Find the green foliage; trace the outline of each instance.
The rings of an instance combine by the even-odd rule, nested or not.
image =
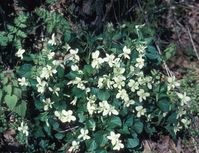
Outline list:
[[[47,9],[38,8],[37,10],[36,8],[36,13],[42,20],[46,25],[46,28],[49,33],[55,32],[59,33],[60,32],[64,34],[64,38],[66,42],[67,41],[71,38],[70,37],[71,32],[70,27],[68,21],[62,16],[56,12],[52,12],[45,10]]]
[[[25,117],[27,108],[26,103],[22,98],[22,95],[24,88],[19,85],[18,82],[15,77],[13,72],[11,71],[3,71],[0,76],[1,81],[2,79],[2,84],[0,87],[0,103],[2,107],[8,106],[8,110],[6,111],[10,111],[14,113],[14,112],[18,114],[19,116],[24,117]]]
[[[37,26],[42,29],[44,37],[40,43],[31,45],[37,46],[38,52],[34,51],[21,56],[22,61],[14,68],[15,73],[9,72],[2,72],[0,77],[1,81],[0,92],[0,104],[3,108],[0,112],[3,117],[0,121],[3,124],[7,113],[15,114],[19,119],[14,128],[17,132],[16,139],[30,152],[89,152],[104,153],[113,152],[121,150],[125,152],[133,152],[141,146],[141,139],[142,135],[147,133],[151,137],[159,132],[164,133],[170,133],[174,138],[179,130],[188,127],[189,120],[183,111],[189,101],[189,98],[185,94],[183,98],[179,91],[178,84],[174,77],[167,77],[157,68],[161,66],[163,60],[154,46],[153,30],[146,26],[142,25],[134,25],[127,23],[114,27],[110,23],[106,26],[104,32],[97,36],[83,31],[77,33],[73,33],[68,21],[61,15],[56,12],[49,11],[44,8],[37,8],[35,12],[37,16]],[[5,47],[12,42],[17,49],[27,48],[23,44],[27,35],[28,22],[32,19],[29,15],[21,13],[14,20],[12,24],[7,25],[8,32],[4,32],[0,33],[1,45]],[[173,45],[166,50],[165,56],[167,60],[170,56]],[[2,128],[1,131],[6,130],[10,125],[4,124],[6,128]],[[49,0],[47,4],[52,4],[54,0]],[[34,29],[38,27],[29,27]],[[48,35],[52,35],[50,39]]]
[[[102,34],[91,38],[91,34],[81,33],[75,36],[69,41],[73,47],[58,40],[56,34],[52,35],[51,39],[46,40],[43,45],[43,49],[38,53],[26,55],[22,64],[16,68],[20,87],[15,83],[17,87],[10,86],[9,80],[4,79],[5,85],[4,89],[6,96],[6,103],[9,110],[14,112],[23,117],[26,115],[24,110],[28,109],[26,102],[26,97],[22,96],[22,92],[30,90],[31,94],[31,99],[34,101],[30,109],[36,110],[38,114],[26,114],[34,120],[34,124],[28,123],[31,128],[26,129],[26,125],[23,121],[21,127],[25,127],[25,130],[19,130],[21,134],[25,135],[30,138],[30,143],[34,146],[39,146],[38,150],[34,149],[31,151],[46,151],[50,150],[57,151],[74,150],[88,152],[108,152],[122,149],[127,152],[132,152],[140,147],[141,141],[140,137],[143,133],[147,133],[151,136],[158,132],[168,132],[175,138],[176,127],[180,124],[179,130],[183,127],[182,123],[179,124],[180,120],[185,117],[179,115],[179,111],[182,107],[177,104],[181,102],[173,103],[172,99],[176,94],[177,81],[168,81],[176,78],[170,78],[163,80],[159,78],[167,78],[155,68],[160,65],[162,60],[153,44],[153,38],[145,38],[148,34],[143,33],[139,25],[134,30],[128,22],[125,26],[110,30],[106,29]],[[57,50],[65,47],[62,58],[57,59]],[[59,30],[58,22],[54,22],[52,27],[50,28],[51,32]],[[39,14],[42,19],[53,18],[46,11],[47,17],[41,17],[45,14]],[[32,147],[26,144],[27,149]],[[63,32],[60,37],[65,37]],[[84,43],[82,37],[86,38]],[[45,23],[50,24],[46,19]]]
[[[4,47],[8,45],[8,43],[11,43],[18,49],[22,47],[22,44],[21,44],[27,36],[27,32],[26,31],[28,23],[28,18],[29,18],[28,14],[24,13],[25,12],[20,12],[18,16],[15,18],[13,23],[7,25],[7,31],[1,31],[0,34],[0,46],[2,46]]]

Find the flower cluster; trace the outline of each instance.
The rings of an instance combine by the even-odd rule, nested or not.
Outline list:
[[[185,111],[183,107],[190,102],[190,97],[187,96],[186,93],[174,92],[179,85],[174,77],[169,77],[165,82],[160,79],[161,75],[157,75],[152,68],[145,69],[148,65],[146,56],[147,42],[139,42],[133,41],[121,46],[114,50],[109,50],[105,51],[99,48],[95,51],[89,54],[85,61],[80,57],[81,49],[74,49],[67,44],[62,48],[67,48],[64,56],[56,60],[56,47],[58,44],[54,33],[48,43],[49,48],[42,50],[41,57],[44,59],[42,64],[36,64],[35,69],[36,73],[30,82],[26,77],[18,78],[19,86],[33,86],[38,95],[40,102],[37,106],[44,115],[44,119],[48,127],[58,133],[54,136],[67,142],[65,146],[69,152],[76,152],[81,151],[81,148],[87,148],[89,152],[95,152],[95,150],[105,149],[110,150],[132,149],[130,145],[132,140],[137,139],[137,137],[143,130],[148,128],[152,124],[159,124],[150,122],[157,119],[157,116],[161,116],[158,120],[170,118],[170,94],[172,93],[179,98],[180,104],[177,115],[176,120],[179,120],[174,131],[175,132],[184,127],[188,127],[190,120],[184,117]],[[21,124],[20,130],[27,135],[27,127]],[[20,51],[19,57],[22,57],[22,51]],[[63,131],[68,133],[62,135]],[[107,144],[109,140],[112,144]],[[130,134],[133,130],[134,134]]]

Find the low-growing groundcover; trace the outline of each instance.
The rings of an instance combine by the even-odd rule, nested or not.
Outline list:
[[[47,37],[43,43],[43,48],[37,53],[29,53],[23,48],[19,48],[16,54],[20,61],[13,71],[1,72],[1,90],[0,94],[1,102],[1,123],[5,125],[1,127],[1,132],[11,129],[16,131],[15,136],[18,142],[24,146],[23,151],[30,152],[79,152],[104,153],[121,151],[122,152],[132,152],[143,149],[141,143],[143,135],[152,136],[158,133],[168,133],[175,138],[178,131],[188,127],[190,120],[187,118],[185,110],[188,106],[190,99],[185,93],[181,93],[180,85],[173,76],[166,77],[160,70],[162,59],[153,46],[153,38],[144,38],[141,31],[142,26],[133,26],[129,24],[125,24],[114,29],[110,24],[103,34],[92,38],[94,42],[89,51],[79,43],[76,47],[73,40],[68,40],[68,43],[57,37],[58,34],[53,33],[50,39]],[[15,118],[8,124],[5,123],[5,118]]]

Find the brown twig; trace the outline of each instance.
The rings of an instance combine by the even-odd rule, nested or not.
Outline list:
[[[196,55],[198,60],[199,60],[199,57],[198,52],[195,45],[191,34],[190,31],[189,27],[187,27],[187,31],[190,38],[191,43],[193,47],[193,49]]]
[[[170,70],[165,61],[163,61],[163,64],[168,76],[170,77],[173,76],[173,72]],[[160,48],[156,42],[155,45],[160,55],[162,55],[162,52],[161,52]]]

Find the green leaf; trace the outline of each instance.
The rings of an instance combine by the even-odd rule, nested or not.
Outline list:
[[[81,113],[78,113],[79,122],[82,123],[86,120],[86,118],[83,112],[79,112]]]
[[[167,120],[169,124],[170,122],[172,124],[177,122],[177,113],[175,112],[173,113],[169,116]]]
[[[6,85],[8,82],[8,77],[4,77],[2,81],[3,85]]]
[[[84,91],[76,87],[73,87],[72,91],[74,96],[78,98],[80,98],[84,96],[85,95]]]
[[[97,145],[94,139],[91,139],[86,141],[87,150],[90,151],[94,151],[97,147]]]
[[[64,134],[62,133],[58,133],[54,135],[56,136],[55,137],[60,140],[61,139],[65,138],[64,137]]]
[[[169,45],[164,51],[165,60],[167,60],[174,56],[176,52],[175,53],[176,49],[176,45],[173,43],[169,44]]]
[[[109,153],[105,150],[96,150],[96,153]]]
[[[134,130],[139,134],[143,131],[143,123],[139,121],[136,121],[134,125],[133,126]]]
[[[128,117],[125,123],[128,127],[131,127],[133,124],[134,119],[133,116],[128,116]]]
[[[97,92],[97,96],[101,101],[105,101],[109,99],[110,95],[111,94],[107,91],[99,90],[98,94]]]
[[[155,47],[151,46],[148,46],[146,53],[146,57],[150,59],[151,60],[155,60],[160,61],[161,60],[160,56]]]
[[[96,125],[95,121],[92,119],[90,119],[86,121],[87,128],[91,129],[95,129]]]
[[[130,134],[129,127],[127,125],[123,125],[122,129],[119,129],[119,132],[122,134]]]
[[[11,111],[12,110],[13,110],[17,103],[18,99],[16,95],[6,95],[5,98],[5,102]]]
[[[110,118],[110,121],[109,119],[107,124],[109,128],[121,127],[122,125],[121,119],[117,116],[114,116]]]
[[[13,94],[17,96],[19,98],[21,98],[22,94],[22,92],[20,88],[14,88],[13,90]]]
[[[17,72],[21,77],[29,78],[31,76],[31,72],[32,66],[31,64],[25,64],[21,66]]]
[[[159,100],[157,104],[160,109],[164,112],[168,112],[170,109],[170,103],[168,98],[164,98],[164,99]]]
[[[65,73],[63,68],[59,66],[57,69],[58,77],[60,78],[64,77],[64,75]]]
[[[127,140],[127,148],[134,148],[138,146],[139,144],[139,139],[135,138],[134,139],[130,138],[128,139]]]
[[[15,107],[13,111],[15,112],[22,117],[25,117],[27,108],[27,103],[24,101],[23,100],[20,104]]]
[[[12,85],[8,85],[4,87],[4,91],[9,95],[13,94],[12,93]]]
[[[90,65],[85,65],[83,71],[85,75],[90,75],[94,73],[95,71],[95,69]]]
[[[98,146],[103,147],[105,146],[108,141],[107,137],[106,136],[104,131],[99,131],[95,133],[95,140]]]

